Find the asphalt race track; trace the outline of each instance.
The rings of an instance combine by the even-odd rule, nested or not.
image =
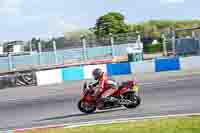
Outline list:
[[[151,80],[140,83],[141,91],[140,89],[140,94],[142,98],[142,102],[141,106],[135,109],[127,109],[123,108],[107,111],[100,112],[93,114],[89,115],[85,115],[78,111],[76,104],[79,98],[80,88],[81,82],[74,82],[69,85],[69,83],[59,85],[45,86],[41,87],[21,88],[11,88],[3,90],[0,90],[0,130],[4,130],[16,128],[27,128],[39,126],[53,125],[58,124],[78,122],[83,122],[101,120],[107,120],[119,118],[142,117],[148,116],[163,115],[171,114],[194,113],[200,113],[200,73],[199,75],[187,76],[170,79]]]

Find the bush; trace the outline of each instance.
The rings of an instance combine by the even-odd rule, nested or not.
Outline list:
[[[144,52],[147,53],[152,53],[161,52],[162,50],[162,44],[160,43],[156,44],[153,45],[151,44],[144,45]]]

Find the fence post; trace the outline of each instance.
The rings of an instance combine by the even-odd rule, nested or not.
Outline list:
[[[114,41],[113,34],[111,33],[109,33],[110,40],[111,46],[112,58],[114,58],[115,54],[114,45]]]
[[[28,41],[29,48],[29,52],[31,56],[33,52],[32,44],[31,41]]]
[[[176,45],[175,47],[176,43],[175,45],[176,41],[176,34],[174,29],[172,32],[172,50],[174,57],[176,54]]]
[[[32,54],[32,45],[31,41],[27,43],[29,43],[29,49],[31,56]]]
[[[38,45],[39,55],[38,53],[39,57],[39,65],[41,65],[41,51],[42,51],[40,39],[39,40]]]
[[[141,41],[141,37],[139,33],[138,32],[137,40],[139,44]]]
[[[167,51],[166,42],[166,38],[164,34],[162,35],[163,43],[162,41],[163,47],[163,56],[167,56]]]
[[[194,37],[196,36],[194,31],[192,31],[192,38],[196,38]]]
[[[12,62],[13,64],[12,60],[12,56],[10,52],[8,52],[8,59],[9,71],[12,71],[13,69],[13,65]]]
[[[56,42],[54,38],[53,41],[53,48],[55,60],[56,65],[58,62],[57,57],[57,53],[56,49],[57,51],[56,46]]]
[[[86,60],[87,58],[87,54],[86,51],[87,53],[86,49],[87,51],[86,46],[86,39],[84,35],[81,35],[81,40],[83,48],[83,59]]]
[[[200,38],[198,41],[198,54],[200,57]]]
[[[141,39],[141,36],[139,32],[138,31],[136,32],[137,36],[137,42],[135,43],[137,43],[139,47],[142,51],[141,55],[139,55],[139,59],[140,58],[139,60],[145,60],[144,59],[143,53],[144,55],[143,48],[143,44],[142,44],[142,48],[140,44],[142,43]]]

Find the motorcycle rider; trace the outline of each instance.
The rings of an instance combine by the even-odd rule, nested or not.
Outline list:
[[[96,100],[99,100],[103,102],[103,101],[108,100],[113,100],[112,96],[111,98],[110,96],[116,91],[117,87],[117,83],[114,81],[108,78],[107,74],[100,69],[99,68],[95,68],[97,69],[94,69],[92,73],[93,77],[97,82],[92,85],[92,87],[94,87],[98,86],[96,91],[95,96]],[[102,106],[104,106],[100,104],[100,108]]]

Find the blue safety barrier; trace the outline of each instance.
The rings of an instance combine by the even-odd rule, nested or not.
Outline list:
[[[116,64],[107,64],[107,72],[109,76],[116,75],[130,74],[131,72],[131,68],[129,63],[118,63]]]
[[[155,70],[156,72],[167,71],[180,70],[180,62],[179,57],[175,57],[173,58],[159,59],[155,59]]]
[[[84,76],[83,67],[79,66],[81,67],[75,67],[63,68],[62,71],[62,78],[64,81],[71,80],[83,80],[84,78]]]

